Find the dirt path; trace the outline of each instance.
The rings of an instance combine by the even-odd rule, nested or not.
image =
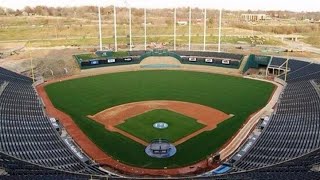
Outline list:
[[[205,127],[174,142],[174,145],[178,145],[199,134],[205,131],[213,130],[219,123],[229,118],[230,116],[216,109],[198,104],[186,102],[176,101],[172,101],[161,100],[157,101],[146,101],[130,103],[117,106],[107,109],[96,114],[88,117],[104,125],[106,129],[120,133],[143,145],[147,146],[149,143],[142,140],[115,127],[119,124],[125,122],[125,120],[147,112],[156,109],[164,109],[188,116],[196,120],[200,123],[206,125]]]

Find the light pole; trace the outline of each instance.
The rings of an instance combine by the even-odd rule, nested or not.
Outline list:
[[[132,51],[132,45],[133,47],[132,40],[132,11],[131,7],[127,1],[128,0],[125,0],[123,1],[125,5],[129,8],[129,50]]]
[[[99,26],[99,37],[100,51],[102,51],[102,32],[101,17],[101,9],[99,4],[98,6],[98,12]]]
[[[177,10],[175,6],[174,11],[174,51],[176,51],[176,24],[177,24],[176,20]]]
[[[115,50],[114,48],[115,52],[117,52],[117,29],[116,14],[116,7],[114,4],[114,44]]]
[[[147,21],[146,12],[146,8],[144,8],[144,29],[145,43],[144,42],[145,46],[145,52],[147,49]]]
[[[203,51],[206,51],[206,27],[207,15],[207,11],[205,7],[204,12],[204,32],[203,47]]]
[[[191,51],[191,28],[192,20],[191,22],[192,14],[191,5],[189,8],[189,51]]]
[[[129,39],[130,43],[129,42],[130,47],[131,48],[129,48],[131,52],[132,50],[132,19],[131,8],[129,5],[129,37],[130,35]]]
[[[221,31],[222,17],[222,9],[220,9],[219,18],[219,29],[218,44],[218,52],[221,52]]]

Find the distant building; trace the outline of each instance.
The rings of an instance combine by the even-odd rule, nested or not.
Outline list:
[[[188,25],[189,23],[189,19],[178,19],[177,22],[177,24],[181,26]],[[204,20],[202,18],[198,18],[196,19],[191,19],[192,24],[196,24],[194,23],[198,24],[202,24]]]
[[[272,18],[268,15],[264,14],[242,14],[241,17],[242,20],[246,21],[250,21],[252,22],[265,20],[269,20]]]
[[[177,22],[177,24],[181,26],[188,25],[189,20],[185,19],[179,19]]]
[[[197,24],[202,24],[204,20],[201,18],[197,18],[196,21]]]

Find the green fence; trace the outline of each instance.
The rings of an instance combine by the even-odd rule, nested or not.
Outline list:
[[[154,56],[157,57],[164,56],[168,56],[176,59],[182,64],[203,65],[208,66],[212,66],[228,68],[233,68],[237,69],[240,67],[241,61],[231,61],[229,65],[218,63],[208,63],[202,58],[201,60],[194,62],[190,62],[189,59],[183,58],[178,54],[174,52],[166,50],[160,49],[155,49],[152,51],[147,51],[139,56],[128,57],[130,53],[126,51],[116,52],[108,52],[106,53],[102,51],[95,54],[82,54],[73,56],[80,68],[81,69],[85,69],[110,66],[124,65],[139,64],[145,58]],[[259,66],[256,63],[254,55],[250,55],[248,62],[245,67],[246,70],[252,67]],[[91,61],[100,61],[96,64],[87,65]],[[132,58],[132,61],[125,61],[124,58]],[[116,59],[116,61],[112,63],[107,62],[112,59]],[[257,60],[262,63],[264,61],[263,58],[260,61],[258,57]],[[103,57],[107,55],[109,57]],[[270,56],[269,59],[270,61]]]
[[[261,66],[267,66],[269,63],[271,59],[271,57],[269,56],[264,56],[251,54],[248,58],[248,60],[246,64],[243,69],[243,73],[244,73],[251,68],[259,68]]]
[[[160,50],[154,49],[156,50],[146,52],[146,53],[140,56],[140,60],[142,60],[148,57],[155,56],[169,56],[174,58],[180,61],[181,63],[182,59],[181,58],[178,54],[171,52],[167,50]]]

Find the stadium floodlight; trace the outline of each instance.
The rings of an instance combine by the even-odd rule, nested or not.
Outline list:
[[[147,17],[146,8],[144,8],[144,30],[145,44],[144,42],[145,46],[145,52],[147,49],[147,19],[146,15]]]
[[[129,10],[128,15],[129,13],[129,50],[132,51],[132,10],[130,5],[127,0],[123,0],[124,3],[126,7],[128,7]]]
[[[222,17],[222,9],[220,9],[219,18],[219,28],[218,43],[218,52],[221,52],[221,31]]]
[[[116,11],[116,7],[114,4],[114,51],[117,52],[117,24]]]
[[[177,16],[176,18],[177,14],[177,10],[175,6],[174,11],[174,52],[176,49],[176,24],[177,24],[176,20]]]
[[[207,14],[207,10],[205,7],[204,12],[204,32],[203,47],[203,51],[206,51],[206,30],[207,26],[206,28]]]
[[[191,28],[192,20],[191,22],[192,14],[191,5],[189,8],[189,51],[191,51]]]
[[[131,52],[132,50],[132,15],[131,8],[129,5],[129,37],[130,35],[129,39],[130,43],[129,42],[130,47],[131,48],[129,48]]]
[[[98,6],[98,12],[99,26],[99,37],[100,51],[102,51],[102,32],[101,17],[101,8],[99,4]]]

